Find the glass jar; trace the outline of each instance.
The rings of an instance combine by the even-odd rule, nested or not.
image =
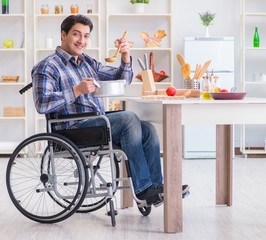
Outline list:
[[[87,4],[87,13],[90,14],[92,13],[92,5],[93,7],[92,3],[88,3],[90,4]]]
[[[72,15],[73,14],[77,14],[79,11],[79,9],[78,4],[72,4],[70,10]]]
[[[41,14],[49,14],[49,8],[48,4],[42,4],[41,7]]]
[[[211,84],[210,80],[208,76],[202,78],[201,87],[201,98],[204,100],[208,100],[212,99],[211,94],[212,90],[211,89]]]
[[[63,5],[55,5],[55,14],[63,14]]]

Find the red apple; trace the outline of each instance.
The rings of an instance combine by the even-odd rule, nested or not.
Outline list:
[[[166,94],[169,96],[175,96],[176,92],[176,88],[172,86],[169,86],[166,90]]]

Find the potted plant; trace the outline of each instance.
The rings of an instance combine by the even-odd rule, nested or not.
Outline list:
[[[149,0],[130,0],[130,3],[134,5],[135,9],[135,12],[138,13],[143,13],[145,10],[145,5],[148,4],[149,4]]]
[[[133,4],[140,3],[149,4],[149,0],[131,0],[129,1]]]
[[[207,11],[203,13],[199,13],[200,19],[202,23],[206,28],[206,37],[209,37],[209,25],[211,25],[214,19],[216,14],[213,14],[208,11]]]

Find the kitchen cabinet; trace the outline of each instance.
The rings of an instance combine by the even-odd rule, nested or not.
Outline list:
[[[34,0],[33,9],[33,24],[34,32],[33,36],[34,48],[34,63],[38,62],[54,52],[55,48],[61,44],[61,38],[60,27],[62,22],[65,18],[71,14],[71,6],[74,4],[78,6],[78,13],[88,15],[92,21],[94,25],[90,40],[88,47],[86,51],[89,55],[96,59],[101,59],[101,44],[100,31],[101,27],[100,22],[100,16],[101,2],[103,1],[93,0],[88,1],[86,0],[76,0],[70,1],[56,0]],[[36,113],[35,122],[35,133],[46,131],[44,116]],[[61,13],[58,13],[60,9]],[[45,11],[42,10],[45,8]]]
[[[165,88],[173,83],[172,44],[172,0],[166,0],[162,2],[152,1],[149,4],[145,5],[145,13],[135,13],[134,4],[131,4],[129,0],[124,1],[118,0],[107,0],[106,5],[106,56],[112,56],[116,50],[114,43],[116,39],[121,37],[124,31],[128,31],[127,39],[132,42],[131,54],[133,58],[134,81],[126,90],[127,96],[141,96],[141,91],[142,81],[136,78],[137,73],[141,72],[142,70],[137,61],[137,58],[141,58],[144,62],[144,53],[147,53],[148,57],[150,52],[153,52],[154,56],[154,68],[157,72],[164,71],[169,77],[160,82],[156,82],[156,87],[159,89]],[[147,48],[144,41],[139,34],[142,32],[146,32],[152,38],[154,34],[158,29],[164,30],[167,36],[161,39],[161,47],[155,47]],[[118,60],[117,62],[111,64],[115,66],[119,64]]]
[[[1,57],[0,72],[0,154],[10,154],[18,143],[25,139],[27,135],[27,99],[26,95],[20,95],[19,90],[27,84],[28,75],[27,72],[27,33],[26,29],[27,23],[27,5],[26,0],[17,0],[15,1],[10,1],[9,8],[9,14],[0,14],[0,53]],[[13,40],[13,48],[5,48],[2,43],[7,40]],[[18,81],[14,80],[17,75]]]
[[[241,0],[241,86],[242,90],[247,92],[247,97],[266,97],[266,33],[266,24],[265,20],[266,14],[266,5],[264,0]],[[264,141],[266,138],[266,125],[243,125],[240,132],[241,136],[240,149],[244,155],[253,154],[265,154],[264,147]],[[260,47],[253,47],[253,38],[255,30],[255,27],[258,27],[260,39]]]

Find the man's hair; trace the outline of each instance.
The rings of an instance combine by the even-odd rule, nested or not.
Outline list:
[[[79,15],[71,15],[69,16],[65,19],[64,20],[61,25],[61,32],[64,31],[67,35],[72,26],[78,23],[88,26],[89,26],[91,32],[93,28],[93,24],[91,20],[87,17],[83,15],[77,14]]]

